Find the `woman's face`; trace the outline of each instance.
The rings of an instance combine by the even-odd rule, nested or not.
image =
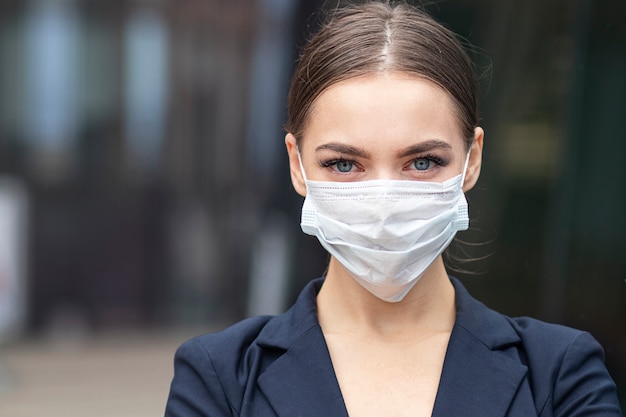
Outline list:
[[[323,92],[314,102],[300,145],[300,154],[307,179],[321,181],[360,181],[380,179],[411,180],[442,182],[462,173],[468,151],[454,104],[448,93],[430,81],[395,72],[388,72],[348,79],[333,85]],[[475,184],[480,171],[483,131],[477,127],[472,146],[464,186],[466,191]],[[297,192],[304,196],[306,191],[298,157],[295,136],[287,133],[286,142],[289,155],[292,181]]]

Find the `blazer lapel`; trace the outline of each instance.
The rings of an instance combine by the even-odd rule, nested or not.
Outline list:
[[[273,319],[259,336],[258,345],[268,353],[273,352],[274,361],[269,364],[258,378],[257,383],[261,391],[278,416],[293,417],[317,417],[321,416],[348,417],[325,340],[317,318],[316,296],[323,281],[319,279],[313,281],[303,290],[294,306],[286,313]]]
[[[289,350],[274,362],[258,379],[259,386],[276,412],[278,416],[301,417],[314,417],[325,416],[348,417],[331,361],[320,327],[316,326],[312,328],[290,346]]]
[[[456,279],[452,279],[456,291],[457,307],[457,318],[448,347],[432,417],[464,416],[499,417],[505,416],[515,398],[528,370],[521,362],[516,347],[522,342],[505,317],[489,309],[471,297],[464,288]]]
[[[508,415],[512,404],[519,394],[524,395],[525,387],[520,388],[527,373],[527,367],[520,361],[517,346],[522,342],[505,317],[489,309],[471,297],[457,279],[451,278],[456,290],[457,316],[448,347],[432,417],[467,416],[498,417]],[[315,297],[322,281],[315,281],[303,291],[293,309],[269,322],[258,341],[260,347],[275,358],[265,369],[257,380],[258,386],[278,416],[301,417],[317,417],[321,416],[348,417],[323,334],[317,320]],[[530,415],[526,410],[519,415],[526,417]]]
[[[492,351],[461,327],[455,327],[449,345],[445,360],[439,388],[433,412],[433,417],[465,416],[498,417],[505,416],[527,371],[525,366],[507,356],[501,351],[496,350]]]

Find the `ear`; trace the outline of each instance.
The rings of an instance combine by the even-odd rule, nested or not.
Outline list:
[[[306,196],[306,187],[300,164],[300,160],[298,154],[297,142],[295,136],[288,132],[285,137],[285,142],[289,160],[291,180],[296,192],[302,196]]]
[[[476,126],[474,139],[471,146],[471,150],[469,158],[467,170],[463,187],[463,191],[466,192],[472,189],[476,183],[479,177],[482,163],[482,154],[484,134],[484,130]]]

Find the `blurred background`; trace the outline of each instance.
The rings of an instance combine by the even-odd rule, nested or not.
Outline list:
[[[177,345],[194,334],[215,330],[252,314],[273,314],[284,310],[307,281],[323,274],[327,257],[313,237],[304,236],[298,227],[301,200],[291,188],[283,139],[287,88],[297,50],[320,21],[312,14],[323,5],[322,0],[0,0],[0,416],[54,415],[162,415],[172,371],[172,356]],[[626,3],[622,0],[447,0],[428,3],[426,9],[473,45],[472,54],[482,76],[481,111],[486,132],[483,171],[478,186],[469,196],[472,224],[450,251],[450,264],[477,298],[507,315],[528,315],[590,331],[605,346],[607,366],[618,384],[623,405],[626,397],[626,163]]]

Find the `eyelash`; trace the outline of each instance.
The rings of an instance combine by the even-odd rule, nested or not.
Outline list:
[[[408,165],[409,166],[420,160],[426,160],[430,162],[434,163],[438,166],[443,167],[447,165],[449,161],[436,155],[430,154],[425,154],[427,155],[422,155],[411,160]],[[342,158],[335,158],[331,159],[325,160],[319,162],[319,165],[324,168],[330,168],[335,167],[341,163],[348,163],[358,168],[359,166],[357,162],[353,160]],[[336,169],[335,169],[338,173],[342,174],[346,174],[350,172],[342,172]]]
[[[443,167],[447,165],[448,164],[448,160],[432,154],[426,154],[413,159],[410,162],[410,164],[414,164],[415,162],[420,160],[424,160],[424,159],[434,163],[439,166]]]
[[[337,165],[341,163],[349,163],[356,167],[358,167],[358,165],[356,161],[351,160],[343,158],[336,158],[334,159],[324,160],[319,162],[320,166],[324,168],[330,168]],[[349,172],[342,172],[338,170],[335,170],[338,172],[342,174],[346,174]]]

